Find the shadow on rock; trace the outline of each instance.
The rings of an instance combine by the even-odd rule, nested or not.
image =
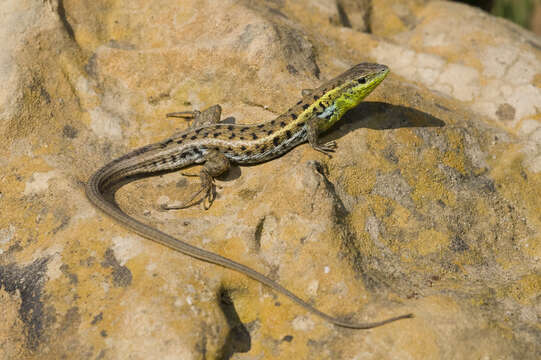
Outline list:
[[[218,294],[219,298],[219,306],[224,314],[230,330],[222,348],[219,352],[219,356],[217,358],[221,360],[228,360],[236,353],[243,353],[248,352],[251,348],[251,340],[249,332],[239,318],[233,302],[230,296],[229,289],[221,288]]]
[[[361,128],[367,128],[375,130],[384,130],[411,127],[442,127],[446,124],[441,120],[425,112],[408,107],[379,102],[364,102],[347,113],[341,121],[341,124],[348,124],[349,130]]]

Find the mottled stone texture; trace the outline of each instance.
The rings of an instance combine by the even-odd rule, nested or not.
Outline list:
[[[479,11],[456,3],[414,0],[346,1],[245,1],[5,0],[0,4],[0,165],[0,359],[532,359],[541,357],[541,41],[529,32]],[[336,328],[307,313],[287,299],[237,273],[188,258],[131,233],[97,211],[86,200],[82,187],[95,168],[135,147],[157,141],[188,126],[180,119],[165,118],[165,113],[222,104],[225,114],[239,123],[256,123],[274,118],[297,101],[303,88],[312,88],[360,61],[378,61],[391,67],[390,77],[360,106],[348,114],[323,140],[337,140],[339,148],[332,160],[302,145],[280,159],[258,166],[235,168],[217,182],[219,195],[211,209],[192,208],[173,212],[159,212],[157,203],[185,199],[197,186],[195,180],[172,174],[131,183],[118,193],[119,204],[132,215],[184,240],[258,269],[325,312],[367,322],[412,311],[417,317],[365,332]]]

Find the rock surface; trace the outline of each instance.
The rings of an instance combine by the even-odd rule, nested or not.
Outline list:
[[[285,359],[462,359],[467,358],[532,359],[541,357],[541,125],[541,39],[509,23],[463,5],[439,1],[400,0],[362,1],[103,1],[99,2],[6,0],[0,6],[0,82],[0,163],[4,170],[0,178],[0,359]],[[413,311],[416,317],[369,331],[342,330],[313,317],[287,299],[237,273],[191,259],[135,235],[95,210],[84,197],[84,183],[97,167],[135,147],[162,139],[187,125],[164,114],[218,104],[239,123],[256,123],[274,118],[298,99],[301,89],[314,87],[362,60],[388,64],[392,73],[364,104],[349,113],[325,138],[338,140],[339,150],[331,160],[303,145],[277,160],[251,167],[235,168],[218,182],[220,196],[208,212],[197,207],[175,212],[159,212],[157,203],[185,199],[198,185],[175,174],[138,181],[120,190],[117,200],[127,212],[180,238],[260,270],[325,312],[366,322]]]

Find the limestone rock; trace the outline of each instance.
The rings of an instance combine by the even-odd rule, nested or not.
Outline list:
[[[231,359],[328,359],[473,358],[532,359],[541,357],[541,206],[541,40],[525,30],[464,5],[440,1],[194,1],[4,1],[0,7],[0,81],[0,163],[4,170],[0,178],[0,358],[13,359]],[[167,112],[204,108],[217,103],[238,123],[257,123],[272,119],[296,102],[302,89],[315,87],[362,60],[388,64],[392,73],[369,98],[325,135],[325,140],[336,139],[340,148],[331,160],[303,145],[276,160],[256,166],[236,168],[218,181],[219,197],[209,211],[196,207],[176,212],[159,212],[157,203],[185,199],[198,185],[176,173],[131,183],[120,190],[117,199],[126,212],[181,239],[258,269],[327,313],[367,322],[412,311],[416,317],[368,331],[343,330],[318,319],[269,289],[237,273],[189,258],[135,235],[94,209],[84,196],[84,182],[100,165],[136,147],[157,141],[188,126],[178,119],[164,118]]]

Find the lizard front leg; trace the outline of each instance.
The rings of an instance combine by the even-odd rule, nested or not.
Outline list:
[[[315,115],[306,122],[307,136],[309,144],[317,151],[321,152],[330,157],[331,157],[330,153],[335,151],[337,145],[335,141],[331,141],[323,144],[318,144],[319,129],[318,122],[319,120]]]

